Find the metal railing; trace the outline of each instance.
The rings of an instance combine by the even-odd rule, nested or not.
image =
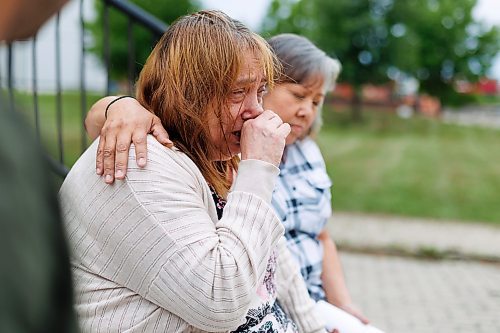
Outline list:
[[[140,26],[151,33],[153,44],[157,41],[168,27],[167,25],[152,15],[131,2],[124,0],[102,0],[104,8],[103,17],[103,62],[106,73],[106,87],[102,96],[112,94],[112,81],[110,72],[111,64],[110,46],[114,39],[110,34],[110,10],[116,11],[128,19],[127,33],[128,43],[127,77],[128,85],[127,90],[128,94],[132,94],[135,80],[137,62],[135,58],[133,31],[136,26]],[[55,143],[57,147],[47,157],[54,172],[61,177],[65,177],[69,170],[65,160],[65,144],[63,136],[63,91],[61,57],[64,56],[60,35],[61,29],[60,22],[62,13],[58,13],[55,19],[54,51],[55,57],[55,100],[56,138]],[[87,136],[83,124],[89,105],[87,105],[87,84],[85,55],[88,51],[85,42],[84,0],[74,0],[79,2],[80,55],[79,64],[79,81],[81,133],[80,138],[81,143],[80,148],[82,153],[87,147]],[[0,92],[5,89],[4,100],[5,112],[16,112],[16,88],[13,71],[15,59],[13,53],[17,43],[13,43],[6,46],[6,73],[5,77],[6,87],[2,87],[2,80],[0,80]],[[32,72],[31,89],[34,125],[37,138],[41,140],[42,133],[41,126],[38,70],[37,65],[37,36],[31,40],[31,64]],[[0,77],[4,74],[0,71]]]

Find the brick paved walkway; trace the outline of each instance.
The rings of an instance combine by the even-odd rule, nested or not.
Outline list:
[[[487,333],[500,333],[500,265],[463,261],[432,261],[390,256],[379,256],[341,252],[341,257],[344,267],[348,285],[354,300],[375,325],[389,333],[458,333],[462,332]]]
[[[359,250],[393,250],[416,254],[423,253],[441,253],[445,257],[460,257],[486,259],[500,262],[500,226],[489,224],[472,223],[434,220],[377,215],[370,215],[354,213],[335,213],[328,226],[331,235],[338,245]]]
[[[389,216],[346,213],[336,213],[328,225],[329,231],[339,247],[349,289],[355,302],[371,320],[373,324],[389,333],[500,333],[500,227],[475,223],[458,223]],[[445,253],[441,258],[465,258],[486,259],[493,263],[470,260],[426,260],[408,256],[394,256],[376,255],[372,253],[428,254],[433,253]]]

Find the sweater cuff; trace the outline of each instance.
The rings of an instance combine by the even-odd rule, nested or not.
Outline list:
[[[249,159],[243,160],[239,163],[238,171],[232,191],[239,191],[253,194],[261,198],[267,203],[271,202],[273,192],[276,182],[277,177],[279,174],[279,168],[270,163],[264,161],[252,159]]]

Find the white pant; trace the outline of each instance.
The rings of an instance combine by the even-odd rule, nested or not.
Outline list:
[[[370,325],[363,324],[360,320],[348,313],[338,308],[331,304],[324,301],[320,301],[316,303],[316,309],[317,313],[321,316],[326,323],[326,328],[329,332],[336,328],[340,333],[384,333],[384,332]]]

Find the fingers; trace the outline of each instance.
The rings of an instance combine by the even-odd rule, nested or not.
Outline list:
[[[282,136],[287,137],[291,130],[291,128],[289,124],[287,123],[281,123],[278,127],[277,129],[280,135],[284,135]]]
[[[283,123],[280,117],[270,110],[267,110],[255,118],[247,120],[243,123],[240,140],[241,154],[241,159],[258,159],[272,164],[278,166],[281,160],[287,136],[290,131],[290,124]]]
[[[104,179],[107,184],[112,184],[115,179],[122,180],[125,178],[127,172],[129,151],[131,143],[134,143],[136,152],[136,159],[138,167],[145,167],[147,160],[147,134],[137,130],[131,138],[127,131],[121,134],[113,131],[103,131],[107,133],[100,135],[96,159],[96,174],[104,176]]]
[[[339,308],[350,314],[358,319],[364,324],[369,324],[369,319],[362,314],[362,313],[355,305],[351,304],[346,304],[348,305],[339,306]]]
[[[135,146],[136,158],[136,164],[140,167],[142,168],[146,166],[147,160],[147,136],[145,132],[137,131],[133,134],[132,140]],[[128,151],[127,154],[128,156]]]
[[[103,167],[104,153],[105,137],[101,136],[100,136],[98,140],[99,140],[98,149],[97,147],[96,164],[96,174],[99,175],[103,175]]]
[[[247,121],[252,122],[265,122],[268,126],[272,128],[276,128],[280,126],[283,122],[282,120],[277,114],[270,110],[265,110],[262,114],[255,118]]]
[[[121,106],[129,106],[122,111],[124,113],[114,113],[109,116],[101,130],[97,155],[96,158],[96,174],[104,176],[105,182],[109,184],[113,183],[115,179],[124,179],[127,172],[129,148],[132,142],[136,147],[136,159],[138,167],[145,167],[147,162],[147,134],[153,132],[160,142],[168,147],[173,145],[166,131],[163,127],[159,118],[141,107],[137,110],[137,105],[130,106],[136,100],[132,100]]]
[[[131,139],[130,136],[125,133],[118,136],[116,143],[116,151],[114,167],[114,175],[116,179],[122,180],[125,178],[128,162],[128,158]]]
[[[103,167],[104,173],[103,173],[106,184],[111,184],[114,182],[115,164],[115,157],[116,139],[116,135],[106,135],[103,149],[102,153],[103,157]]]
[[[169,148],[173,146],[173,142],[169,139],[169,136],[167,132],[162,125],[160,119],[156,116],[154,116],[150,130],[150,131],[153,135],[160,143]]]
[[[266,110],[260,115],[265,119],[270,119],[277,118],[281,120],[281,119],[274,111],[270,110]]]
[[[357,317],[362,323],[366,325],[370,323],[369,319],[362,314],[360,313],[356,313],[358,314],[354,316]]]
[[[265,119],[267,119],[268,122],[271,126],[276,132],[276,134],[286,138],[290,132],[291,131],[291,127],[288,123],[284,123],[280,117],[277,114],[270,110],[266,110],[263,114]]]

